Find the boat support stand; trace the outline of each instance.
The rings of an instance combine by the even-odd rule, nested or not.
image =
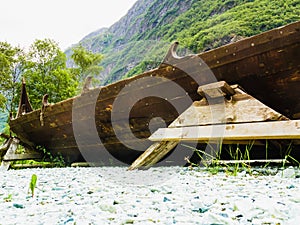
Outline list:
[[[140,168],[146,169],[152,166],[158,162],[174,148],[178,144],[182,141],[201,142],[205,143],[212,141],[225,144],[267,140],[291,140],[298,143],[300,140],[300,120],[292,120],[277,112],[245,92],[240,86],[236,85],[229,86],[225,81],[218,82],[205,85],[199,87],[198,92],[203,98],[199,101],[195,102],[172,123],[166,128],[160,128],[148,138],[154,142],[143,154],[132,163],[128,170],[132,170]]]

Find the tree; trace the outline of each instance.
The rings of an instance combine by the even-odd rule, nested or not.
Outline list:
[[[70,69],[66,67],[66,55],[61,51],[56,42],[50,39],[43,40],[36,40],[30,47],[28,52],[25,52],[21,49],[13,46],[6,42],[0,42],[0,109],[5,109],[10,112],[15,112],[17,109],[20,91],[22,77],[26,79],[27,91],[33,108],[40,108],[42,103],[42,98],[44,94],[49,94],[49,101],[54,103],[75,96],[79,82],[84,80],[89,75],[98,75],[103,68],[98,65],[103,57],[101,54],[95,54],[86,50],[81,46],[76,47],[72,56],[77,68]]]
[[[99,74],[102,70],[103,68],[99,65],[103,58],[103,55],[98,53],[94,53],[85,49],[82,45],[79,45],[73,48],[72,49],[73,53],[72,53],[71,57],[76,65],[79,67],[75,68],[74,69],[75,73],[77,73],[81,82],[83,82],[87,76],[91,76],[94,77]]]
[[[21,77],[22,73],[24,69],[25,55],[24,51],[18,47],[14,47],[6,42],[0,42],[0,110],[10,112],[15,112],[17,108],[17,99],[16,97],[19,93],[19,89]]]
[[[29,95],[33,108],[40,108],[41,104],[42,96],[45,94],[49,94],[49,102],[57,102],[71,97],[75,95],[76,91],[78,85],[77,78],[66,66],[66,56],[59,48],[57,43],[50,39],[45,39],[43,40],[36,40],[30,47],[27,57],[25,65],[24,77],[25,77]]]

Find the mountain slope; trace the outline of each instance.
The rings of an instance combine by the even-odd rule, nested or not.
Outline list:
[[[267,30],[300,20],[300,0],[186,0],[139,0],[128,12],[123,18],[109,28],[99,30],[90,34],[80,41],[81,44],[94,52],[104,53],[105,57],[101,65],[106,69],[101,75],[102,83],[105,84],[130,76],[143,72],[159,65],[171,43],[176,39],[187,49],[192,53],[196,53],[223,45],[237,39],[257,34]]]

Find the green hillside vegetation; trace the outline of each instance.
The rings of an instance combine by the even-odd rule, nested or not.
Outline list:
[[[300,0],[191,0],[187,0],[191,5],[187,10],[179,15],[175,14],[178,9],[178,4],[184,1],[176,0],[155,0],[137,19],[142,19],[142,23],[138,26],[129,25],[130,29],[135,29],[131,36],[114,31],[106,30],[97,35],[93,35],[81,41],[83,45],[94,52],[101,52],[105,55],[102,65],[107,73],[101,78],[104,85],[123,78],[132,76],[155,67],[161,62],[167,50],[175,40],[179,41],[182,46],[192,53],[197,53],[229,43],[236,37],[240,38],[247,37],[293,22],[300,20]],[[167,5],[169,10],[162,10]],[[174,4],[174,9],[169,6]],[[136,20],[132,20],[133,25]]]
[[[166,27],[161,31],[165,33],[165,38],[170,39],[174,38],[180,41],[188,48],[195,52],[199,52],[206,48],[213,48],[218,47],[230,41],[235,35],[245,37],[251,36],[286,24],[300,20],[300,0],[279,0],[275,1],[271,0],[221,0],[215,1],[199,1],[193,5],[193,9],[188,11],[167,28]]]

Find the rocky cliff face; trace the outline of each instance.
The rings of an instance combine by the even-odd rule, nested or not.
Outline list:
[[[162,26],[170,23],[176,19],[181,14],[188,10],[195,0],[138,0],[128,12],[127,14],[109,28],[103,28],[93,32],[83,38],[80,42],[86,48],[95,52],[99,52],[105,55],[105,57],[102,64],[105,69],[101,74],[101,79],[104,84],[120,79],[123,76],[134,66],[139,63],[135,58],[129,57],[132,59],[125,60],[123,64],[113,56],[120,58],[120,55],[116,56],[115,53],[123,50],[124,54],[128,55],[124,49],[133,48],[128,46],[128,43],[137,42],[141,40],[159,40],[162,36],[157,36],[155,31]],[[70,49],[65,52],[70,55]],[[71,61],[67,65],[72,66]]]
[[[109,31],[117,37],[122,37],[125,42],[136,36],[140,39],[143,38],[143,34],[148,30],[152,30],[163,25],[171,23],[175,19],[181,14],[190,8],[193,1],[194,0],[139,0],[128,13],[128,14],[110,28]]]
[[[151,30],[166,24],[171,23],[175,19],[181,14],[190,8],[194,0],[138,0],[134,5],[128,12],[128,13],[117,22],[107,29],[101,29],[86,36],[81,42],[84,43],[88,42],[88,43],[93,44],[93,41],[89,42],[90,39],[96,41],[106,36],[112,41],[122,40],[118,42],[120,44],[127,41],[132,39],[133,37],[137,37],[137,39],[141,39],[143,35],[147,30]]]
[[[196,53],[218,47],[234,40],[253,35],[296,21],[300,20],[299,12],[300,8],[299,0],[280,0],[276,1],[268,0],[138,0],[123,18],[108,28],[103,28],[91,33],[79,42],[88,49],[105,55],[102,64],[105,70],[100,74],[99,78],[104,85],[126,77],[138,74],[157,66],[161,61],[172,42],[176,40],[191,52]],[[71,54],[69,49],[66,54]]]
[[[128,13],[117,22],[110,27],[108,31],[113,34],[116,38],[123,38],[124,40],[128,40],[138,32],[144,18],[145,14],[145,13],[153,1],[151,0],[141,0],[136,2],[132,8],[128,11]]]

